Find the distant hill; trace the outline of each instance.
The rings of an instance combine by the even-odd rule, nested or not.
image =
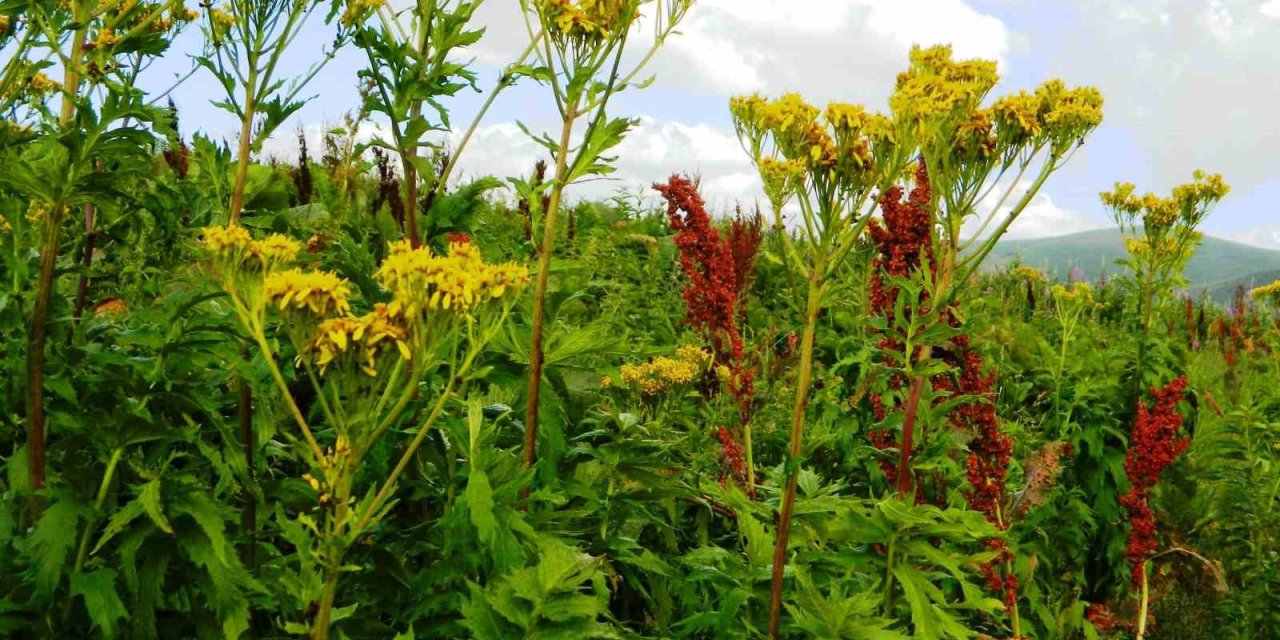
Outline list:
[[[988,265],[999,266],[1015,260],[1063,279],[1076,267],[1091,281],[1102,273],[1117,274],[1122,268],[1114,263],[1125,255],[1122,236],[1117,229],[1111,228],[1046,238],[1007,240],[998,243],[988,259]],[[1238,285],[1242,284],[1248,288],[1270,283],[1280,278],[1280,252],[1206,236],[1188,265],[1185,275],[1193,292],[1207,291],[1215,300],[1224,301],[1229,299]]]

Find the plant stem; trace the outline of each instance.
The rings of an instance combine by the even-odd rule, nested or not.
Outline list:
[[[328,640],[332,621],[332,613],[336,597],[336,589],[345,550],[342,542],[339,527],[350,519],[347,511],[351,492],[351,473],[353,469],[348,467],[334,469],[335,479],[331,485],[333,493],[333,512],[328,519],[328,529],[325,543],[328,547],[325,551],[326,556],[325,579],[312,633],[313,640]]]
[[[256,56],[251,56],[250,70],[246,84],[245,104],[243,110],[237,160],[237,169],[229,206],[229,224],[233,226],[238,224],[243,206],[244,193],[246,188],[248,167],[250,163],[250,154],[252,139],[253,120],[256,108],[255,99],[255,91],[258,78],[258,70],[256,62]]]
[[[64,195],[55,202],[46,215],[46,231],[37,283],[37,291],[30,324],[31,329],[28,344],[28,449],[31,487],[35,491],[41,490],[45,484],[45,419],[43,386],[48,313],[52,296],[56,287],[56,265],[59,249],[59,234]],[[59,122],[60,127],[64,132],[72,126],[76,113],[76,104],[81,83],[80,62],[88,27],[84,20],[85,6],[73,0],[71,4],[71,12],[81,26],[72,34],[72,49],[64,71],[63,92]]]
[[[78,546],[77,554],[72,573],[77,575],[82,570],[88,554],[88,546],[109,489],[123,452],[123,447],[117,447],[113,452],[103,476],[95,501],[92,513],[87,521]]]
[[[463,151],[467,146],[484,117],[502,90],[511,84],[512,68],[523,64],[533,52],[543,33],[539,32],[518,58],[501,73],[497,84],[486,99],[454,149],[445,167],[436,181],[435,192],[443,191]]]
[[[254,453],[256,439],[253,426],[253,397],[252,388],[244,377],[240,376],[238,383],[239,390],[238,407],[239,436],[243,444],[243,453],[246,464],[246,479],[251,486],[255,476]],[[245,559],[251,568],[256,565],[256,498],[252,489],[246,486],[244,503],[242,509],[242,529],[249,537],[249,541],[244,550]],[[247,348],[241,350],[242,361],[249,362],[249,354]]]
[[[1137,623],[1136,640],[1143,640],[1145,635],[1149,602],[1148,562],[1144,560],[1141,570],[1141,589],[1140,604]]]
[[[557,156],[556,172],[544,217],[543,239],[539,248],[539,266],[535,289],[527,405],[523,456],[525,468],[531,468],[535,460],[540,388],[544,358],[543,343],[545,300],[554,245],[556,216],[561,200],[567,174],[573,124],[577,116],[576,105],[570,105],[565,116]]]
[[[912,489],[912,481],[910,463],[913,447],[914,429],[924,382],[924,376],[918,375],[912,378],[907,401],[902,429],[903,435],[897,481],[898,494],[905,497]]]
[[[93,203],[85,203],[84,208],[84,222],[85,234],[82,257],[82,272],[78,281],[76,298],[72,318],[77,324],[82,317],[84,309],[87,303],[87,292],[89,280],[89,272],[92,266],[94,246],[94,233],[96,210]]]
[[[313,640],[328,640],[333,606],[335,600],[338,571],[330,566],[326,571],[326,578],[322,593],[322,597],[317,615],[317,621],[312,633]]]
[[[893,562],[895,549],[896,547],[897,535],[893,534],[890,538],[886,551],[885,587],[885,607],[884,614],[887,618],[892,616],[892,612],[894,597],[894,587]]]
[[[395,483],[408,465],[414,454],[439,416],[448,400],[452,395],[457,379],[463,374],[459,372],[450,372],[450,381],[438,399],[431,412],[419,428],[417,433],[377,493],[353,528],[353,534],[359,534],[370,523],[377,510],[388,497],[394,487]]]
[[[28,452],[30,460],[31,487],[36,492],[45,486],[45,414],[43,400],[43,386],[48,310],[55,287],[56,264],[59,245],[60,215],[63,206],[59,202],[46,213],[46,238],[42,249],[35,304],[32,313],[28,352]]]
[[[810,276],[805,328],[803,333],[795,399],[792,418],[790,447],[787,466],[791,467],[784,492],[777,530],[777,538],[773,560],[771,589],[769,633],[775,639],[779,635],[783,582],[791,520],[796,495],[800,457],[803,451],[803,432],[809,391],[812,379],[812,364],[817,318],[821,305],[823,285],[819,275],[822,271],[821,265],[817,265]]]
[[[284,400],[310,447],[318,465],[323,463],[325,456],[315,437],[296,403],[280,370],[274,360],[270,346],[261,328],[257,327],[254,331],[256,340],[273,379],[279,389]]]

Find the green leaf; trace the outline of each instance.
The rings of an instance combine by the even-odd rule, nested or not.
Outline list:
[[[31,551],[34,561],[31,569],[34,573],[34,580],[37,592],[44,596],[52,595],[60,580],[67,557],[75,543],[81,507],[67,496],[50,504],[41,516],[31,536]]]
[[[145,508],[140,499],[134,499],[118,510],[113,514],[93,550],[95,554],[109,541],[124,530],[132,521],[145,513]]]
[[[110,569],[102,569],[96,571],[80,573],[72,576],[70,582],[70,593],[72,597],[81,596],[94,628],[100,629],[104,637],[111,638],[117,634],[117,621],[129,619],[129,614],[117,593],[115,584],[117,573]]]
[[[156,478],[148,482],[139,493],[137,501],[141,503],[147,514],[156,525],[165,532],[172,535],[175,531],[164,513],[161,491],[160,479]]]
[[[492,545],[496,537],[498,524],[494,512],[494,503],[492,489],[487,476],[483,471],[474,468],[470,473],[465,493],[465,499],[467,503],[471,522],[478,532],[481,540],[487,545]]]

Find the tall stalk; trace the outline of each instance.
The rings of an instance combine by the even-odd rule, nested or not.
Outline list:
[[[61,198],[49,208],[45,218],[45,232],[37,281],[36,296],[31,316],[28,349],[28,450],[30,465],[30,478],[32,489],[38,491],[44,487],[46,480],[45,445],[46,419],[44,407],[44,373],[46,353],[48,315],[52,297],[56,288],[56,264],[59,251],[61,220],[67,206]],[[74,22],[79,25],[73,33],[70,53],[64,65],[63,93],[58,124],[61,131],[67,131],[73,126],[81,83],[81,71],[84,43],[88,30],[86,5],[78,0],[71,0],[70,6]]]
[[[628,88],[693,5],[693,0],[659,0],[652,2],[654,42],[642,58],[625,75],[620,68],[630,32],[639,19],[642,0],[622,0],[617,3],[544,3],[521,0],[531,51],[536,54],[538,64],[551,71],[543,76],[550,86],[561,120],[562,131],[553,151],[557,167],[553,180],[540,185],[519,184],[520,196],[535,211],[546,189],[550,189],[543,215],[542,241],[537,247],[539,262],[534,298],[523,459],[527,469],[535,463],[542,376],[544,365],[545,300],[556,231],[556,221],[565,188],[580,179],[609,172],[607,153],[616,147],[636,121],[625,118],[609,118],[606,111],[613,95]],[[599,28],[584,33],[562,18],[574,11],[589,14]],[[575,145],[573,126],[580,121],[588,123]]]
[[[573,125],[577,116],[575,104],[570,106],[564,118],[555,172],[544,217],[542,240],[538,247],[538,265],[535,285],[530,358],[530,369],[527,384],[527,401],[523,458],[526,469],[533,466],[535,459],[541,384],[544,362],[544,350],[543,346],[545,311],[545,301],[555,237],[557,215],[567,175],[569,154]]]
[[[812,379],[812,364],[817,320],[823,296],[823,283],[820,275],[822,268],[816,268],[809,278],[808,297],[794,402],[787,465],[789,469],[781,505],[773,560],[770,602],[769,635],[776,639],[779,635],[782,594],[789,536],[798,482],[801,456],[803,452],[803,435],[806,411]]]
[[[241,131],[238,139],[236,171],[228,207],[229,224],[234,226],[238,223],[242,213],[247,182],[248,167],[251,161],[251,151],[254,117],[256,109],[255,94],[258,72],[257,65],[252,61],[257,59],[251,56],[250,69],[245,93],[244,112],[240,121]]]

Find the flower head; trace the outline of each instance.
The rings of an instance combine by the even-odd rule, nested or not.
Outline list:
[[[292,262],[296,257],[301,248],[301,243],[281,234],[272,234],[261,240],[252,242],[249,248],[251,253],[268,272]]]
[[[347,312],[350,307],[348,300],[350,293],[346,281],[331,273],[322,271],[303,271],[295,269],[269,274],[263,284],[263,293],[268,304],[276,307],[282,312],[294,312],[305,311],[315,318],[323,318],[334,314]]]
[[[526,285],[529,279],[528,268],[515,263],[489,264],[483,261],[478,247],[473,243],[450,243],[447,255],[434,255],[428,247],[410,248],[407,243],[392,243],[388,256],[375,275],[380,283],[393,293],[393,301],[388,305],[392,313],[413,317],[430,312],[449,311],[466,314],[490,301],[511,297]]]
[[[202,243],[217,263],[229,266],[236,266],[242,263],[248,256],[252,255],[253,238],[245,228],[238,226],[210,226],[202,229]]]
[[[385,304],[379,304],[369,313],[362,316],[347,316],[326,320],[319,325],[314,336],[304,349],[299,358],[314,365],[324,374],[332,363],[345,359],[361,371],[371,377],[377,375],[377,363],[379,356],[394,349],[405,360],[412,359],[412,352],[406,341],[407,331]]]
[[[640,391],[645,395],[658,395],[673,387],[688,384],[694,381],[706,372],[712,361],[711,353],[695,347],[685,346],[678,349],[674,357],[658,356],[645,363],[621,365],[620,376],[622,384]]]

